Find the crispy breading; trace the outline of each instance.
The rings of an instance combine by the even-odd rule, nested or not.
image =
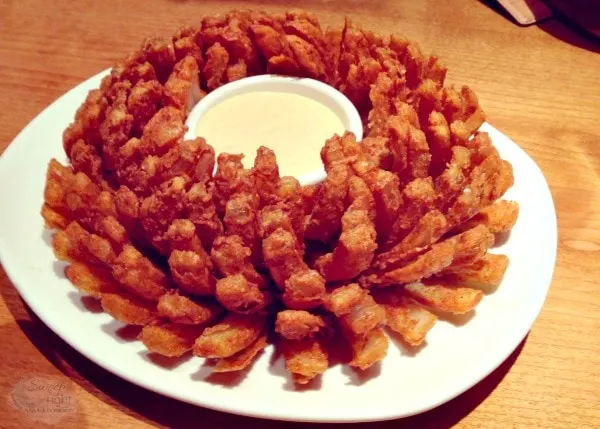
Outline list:
[[[100,300],[103,310],[117,320],[130,325],[140,325],[142,326],[147,324],[156,317],[156,304],[140,298],[132,294],[124,292],[119,292],[115,293],[102,293]]]
[[[206,80],[206,85],[209,90],[215,89],[223,84],[225,80],[225,74],[229,60],[229,54],[225,48],[219,43],[216,43],[206,50],[206,61],[203,70],[203,74]]]
[[[259,194],[262,205],[271,204],[277,201],[278,197],[279,179],[279,171],[276,159],[275,154],[271,149],[262,146],[258,148],[253,167],[251,171],[258,194]]]
[[[176,323],[156,320],[143,327],[138,338],[146,347],[149,351],[158,354],[169,357],[179,357],[191,349],[196,339],[202,334],[204,327],[196,325],[178,324]]]
[[[246,192],[251,190],[255,187],[251,181],[251,176],[247,175],[242,164],[243,154],[234,154],[220,153],[217,159],[217,170],[214,179],[214,201],[217,212],[221,217],[224,213],[226,204],[233,194],[237,192]]]
[[[377,290],[373,292],[374,299],[384,308],[386,315],[385,325],[399,334],[406,343],[413,346],[417,346],[423,343],[428,332],[435,324],[437,320],[437,316],[424,308],[413,299],[408,296],[401,286],[382,289]]]
[[[210,259],[207,254],[203,251],[199,253],[192,251],[173,250],[170,255],[168,261],[173,281],[183,290],[193,295],[208,296],[212,296],[215,292],[216,281],[210,269],[211,263]]]
[[[141,201],[139,213],[140,221],[149,242],[163,255],[168,255],[171,249],[169,241],[166,235],[169,227],[174,220],[180,218],[182,212],[184,207],[184,201],[188,179],[182,176],[178,176],[163,184],[160,189],[153,194]]]
[[[425,179],[416,179],[407,184],[403,190],[401,196],[401,203],[398,211],[398,215],[392,226],[386,242],[387,247],[400,241],[412,230],[420,217],[430,210],[436,207],[438,202],[438,196],[434,188],[432,179],[430,177]]]
[[[112,273],[116,280],[126,288],[130,292],[150,301],[157,301],[172,285],[169,277],[134,247],[131,245],[125,245],[123,249],[114,262],[112,266]]]
[[[348,167],[342,164],[336,164],[327,175],[327,177],[320,187],[313,210],[308,220],[305,232],[305,237],[312,240],[316,240],[324,242],[328,242],[341,228],[341,218],[346,208],[346,198],[348,190],[348,181],[351,173]]]
[[[351,311],[338,317],[343,328],[354,335],[365,335],[370,331],[383,324],[385,320],[385,310],[378,304],[377,304],[371,295],[366,294],[360,302],[352,307]]]
[[[307,338],[302,340],[294,340],[282,339],[280,346],[286,363],[286,368],[292,375],[295,382],[299,384],[306,384],[325,371],[328,366],[328,353],[321,339],[313,338]]]
[[[186,56],[174,65],[173,71],[170,75],[164,86],[166,96],[169,104],[184,112],[189,112],[194,105],[201,99],[202,95],[199,84],[199,69],[197,61],[191,56]]]
[[[388,251],[377,255],[376,259],[373,265],[381,270],[396,265],[401,262],[409,259],[439,240],[448,229],[448,224],[444,215],[439,210],[431,210],[421,217],[410,232],[397,244]]]
[[[500,284],[509,264],[509,260],[507,256],[487,253],[481,258],[469,264],[449,268],[441,272],[437,277],[441,282],[457,284],[463,286],[478,288],[488,290]]]
[[[114,170],[118,164],[119,148],[129,140],[131,131],[133,127],[134,117],[128,111],[124,101],[119,103],[114,104],[107,109],[105,118],[100,127],[100,135],[103,141],[102,151],[103,163],[105,169]]]
[[[374,364],[384,359],[387,354],[387,352],[389,345],[389,339],[382,328],[379,327],[371,330],[362,336],[352,336],[350,341],[353,352],[353,357],[349,364],[350,366],[365,370],[369,368]]]
[[[517,221],[519,210],[519,204],[513,201],[503,200],[499,200],[494,203],[482,208],[477,214],[467,221],[461,224],[453,230],[460,232],[470,229],[477,225],[481,224],[488,228],[494,234],[504,233],[510,231]]]
[[[323,317],[318,315],[312,314],[304,310],[284,310],[277,313],[275,325],[275,332],[279,333],[284,338],[291,340],[301,340],[316,335],[327,326]]]
[[[239,236],[247,247],[251,249],[251,259],[255,265],[260,265],[262,259],[261,250],[261,238],[259,233],[257,220],[259,204],[259,198],[257,193],[246,192],[233,194],[226,204],[223,222],[226,234]]]
[[[183,120],[183,114],[178,108],[167,106],[160,109],[148,122],[144,128],[141,139],[142,153],[146,155],[161,155],[165,153],[170,149],[181,142],[186,130]]]
[[[386,326],[401,335],[402,339],[412,346],[419,346],[424,342],[427,334],[438,320],[434,314],[407,298],[405,301],[393,305],[389,304],[382,305],[386,312]]]
[[[360,280],[362,285],[366,287],[375,286],[387,286],[412,282],[429,277],[452,265],[458,266],[470,263],[484,255],[489,248],[493,245],[494,237],[484,226],[480,225],[472,229],[433,245],[429,250],[412,260],[397,268],[386,271],[375,271],[361,276]]]
[[[298,180],[290,176],[284,176],[279,181],[279,186],[277,190],[277,197],[282,200],[287,208],[287,212],[299,245],[304,246],[305,218],[305,214],[313,210],[308,210],[306,206],[311,203],[306,200],[309,196],[306,189],[302,188]]]
[[[351,203],[342,217],[342,231],[338,243],[333,252],[320,257],[315,264],[316,268],[327,281],[343,281],[353,279],[370,266],[377,247],[377,234],[374,223],[376,214],[374,197],[364,181],[354,175],[349,181],[349,198]]]
[[[243,314],[251,314],[263,311],[270,303],[272,298],[270,291],[262,289],[255,283],[250,282],[243,274],[233,274],[217,280],[216,285],[215,295],[217,299],[224,307],[230,311]]]
[[[215,203],[213,199],[213,189],[202,183],[196,183],[190,187],[185,196],[183,201],[184,209],[188,217],[195,225],[199,236],[205,248],[211,248],[216,238],[222,234],[223,230],[223,224],[217,213]]]
[[[361,288],[357,283],[353,283],[339,287],[328,293],[324,300],[324,307],[329,311],[333,313],[337,316],[341,316],[350,313],[352,309],[363,301],[368,293],[366,289]]]
[[[278,228],[265,238],[262,243],[264,260],[267,267],[274,282],[279,288],[283,289],[287,280],[295,273],[306,271],[308,268],[297,248],[294,235],[289,231],[282,228]]]
[[[165,89],[158,81],[154,80],[146,81],[141,80],[132,87],[127,100],[127,110],[133,117],[133,126],[132,130],[139,135],[144,131],[144,127],[159,109],[162,103],[164,97]],[[117,166],[122,163],[117,159]]]
[[[298,73],[300,76],[320,80],[325,80],[327,71],[326,66],[316,47],[298,36],[289,34],[284,36],[296,62],[298,65]]]
[[[117,292],[120,288],[118,284],[113,277],[109,269],[98,267],[78,261],[74,261],[65,268],[65,275],[71,282],[75,286],[82,292],[95,298],[100,298],[101,294],[106,293],[112,293]]]
[[[63,147],[67,155],[70,156],[72,147],[78,140],[82,139],[90,145],[95,146],[100,143],[101,139],[99,132],[100,125],[104,119],[105,113],[108,106],[108,101],[101,90],[95,89],[88,93],[84,102],[77,110],[74,120],[65,130],[63,134]]]
[[[177,290],[165,293],[159,300],[157,306],[158,315],[175,323],[193,325],[207,324],[219,318],[224,312],[223,307],[211,301],[195,299],[180,294]]]
[[[481,290],[451,285],[434,283],[426,284],[419,282],[406,284],[404,288],[406,293],[421,303],[436,310],[447,312],[462,314],[472,310],[481,301],[483,294]]]
[[[221,372],[230,372],[243,370],[249,366],[256,357],[267,345],[267,336],[263,332],[251,345],[231,356],[219,359],[213,370],[218,373]]]
[[[267,279],[261,274],[257,272],[250,260],[251,250],[244,243],[240,236],[233,235],[221,236],[214,241],[211,251],[211,257],[216,267],[223,276],[231,276],[237,274],[241,274],[250,282],[256,284],[259,288],[263,289],[267,287],[268,283]]]
[[[50,207],[46,202],[42,207],[40,214],[41,214],[44,220],[44,225],[46,228],[57,229],[65,229],[71,221],[67,216],[67,215]]]
[[[225,358],[233,355],[241,351],[250,345],[259,337],[265,326],[265,316],[260,314],[244,315],[233,313],[228,313],[222,321],[213,326],[206,329],[201,336],[197,338],[193,347],[193,353],[197,356],[208,358]]]
[[[282,301],[288,308],[295,309],[306,309],[318,307],[322,302],[326,290],[325,285],[325,279],[315,270],[308,269],[292,274],[285,282],[284,289],[284,293],[282,297]]]
[[[165,82],[176,61],[176,58],[174,48],[172,41],[165,38],[155,37],[144,40],[143,49],[146,55],[147,60],[153,66],[160,81]]]

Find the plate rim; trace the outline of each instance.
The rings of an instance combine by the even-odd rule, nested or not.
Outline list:
[[[119,369],[115,362],[106,361],[93,354],[92,349],[73,340],[70,335],[58,329],[52,318],[32,295],[31,290],[21,284],[27,280],[18,271],[19,262],[13,260],[4,239],[0,236],[0,259],[7,276],[21,297],[41,321],[59,337],[87,359],[120,378],[143,388],[192,405],[211,409],[222,412],[251,417],[285,421],[333,423],[368,422],[389,420],[407,417],[425,412],[452,400],[478,383],[500,366],[514,351],[528,334],[544,306],[552,281],[555,269],[558,243],[558,226],[555,206],[549,185],[542,171],[534,159],[513,140],[489,124],[484,123],[485,130],[503,136],[532,168],[546,186],[538,191],[544,193],[543,198],[549,201],[548,209],[552,210],[544,215],[550,217],[552,222],[547,231],[549,241],[555,245],[543,247],[544,260],[549,268],[539,275],[540,279],[537,283],[544,286],[544,291],[536,295],[535,307],[528,303],[524,321],[520,323],[519,335],[515,335],[506,351],[494,354],[487,366],[479,366],[476,375],[469,376],[464,383],[456,383],[450,396],[440,395],[439,399],[431,401],[413,412],[405,413],[395,413],[387,408],[384,412],[370,413],[366,408],[362,418],[346,417],[342,415],[327,414],[316,416],[305,416],[301,411],[293,415],[279,413],[276,408],[269,411],[248,409],[242,404],[234,403],[224,404],[220,402],[214,403],[208,398],[202,398],[201,402],[193,400],[187,396],[152,383],[151,381]],[[15,137],[0,156],[0,173],[8,162],[14,157],[23,135],[37,124],[48,110],[68,97],[75,89],[87,90],[95,88],[94,83],[107,74],[107,69],[80,83],[59,97],[34,117]]]

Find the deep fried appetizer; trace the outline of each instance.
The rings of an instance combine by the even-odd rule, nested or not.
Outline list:
[[[487,253],[481,258],[469,264],[449,268],[436,275],[439,280],[446,283],[458,284],[464,286],[477,288],[488,290],[500,284],[509,264],[509,259],[504,255],[499,255]]]
[[[100,300],[103,310],[117,320],[126,324],[143,326],[147,324],[157,316],[156,304],[142,299],[132,294],[124,292],[118,292],[116,293],[102,293]]]
[[[183,290],[188,293],[201,296],[212,296],[215,292],[216,281],[211,270],[211,261],[207,254],[203,251],[201,252],[174,250],[169,257],[168,261],[173,281]]]
[[[219,359],[214,368],[214,372],[230,372],[243,370],[249,366],[256,357],[268,344],[266,334],[263,333],[248,347],[231,356]]]
[[[196,325],[180,324],[156,320],[143,327],[138,337],[150,352],[156,353],[168,357],[179,357],[191,349],[196,339],[202,334],[204,327]]]
[[[377,246],[376,240],[377,236],[374,223],[375,219],[375,202],[370,190],[362,179],[354,176],[349,179],[349,198],[351,203],[347,210],[342,217],[342,231],[337,245],[333,252],[323,256],[316,261],[316,267],[324,278],[328,281],[340,281],[349,280],[357,276],[370,266]]]
[[[279,187],[277,191],[277,197],[284,203],[294,232],[299,245],[303,247],[304,243],[305,226],[306,220],[305,215],[312,211],[312,207],[306,207],[311,204],[307,200],[309,197],[307,187],[302,188],[296,178],[289,176],[284,176],[279,181]]]
[[[209,358],[225,358],[234,355],[247,347],[257,339],[265,327],[265,316],[259,314],[247,315],[243,315],[235,313],[228,313],[222,321],[215,325],[204,330],[201,336],[197,338],[193,347],[193,353],[198,356]]]
[[[168,276],[141,253],[137,249],[130,245],[126,245],[112,265],[112,271],[115,279],[129,291],[134,294],[151,301],[158,301],[167,291],[172,286]]]
[[[510,231],[517,221],[519,207],[517,203],[513,201],[501,200],[495,201],[495,203],[481,209],[477,214],[467,221],[459,225],[455,230],[460,232],[470,229],[477,225],[481,224],[487,227],[492,233],[497,234],[504,233]]]
[[[240,237],[236,235],[230,235],[226,236],[221,236],[214,241],[211,251],[211,257],[216,267],[223,276],[232,276],[237,274],[241,274],[250,282],[262,289],[266,288],[268,284],[267,280],[262,274],[258,273],[250,261],[251,251],[244,243]]]
[[[406,284],[404,288],[406,293],[421,303],[436,310],[460,314],[470,311],[480,302],[483,296],[482,291],[469,288],[451,285],[431,283],[426,284],[419,282]]]
[[[56,229],[51,246],[57,259],[68,262],[64,275],[82,292],[99,300],[105,312],[123,323],[142,326],[139,338],[151,352],[176,358],[193,348],[194,355],[217,360],[214,372],[241,371],[251,365],[275,330],[288,370],[297,384],[308,383],[328,368],[327,342],[336,334],[352,349],[351,366],[363,371],[385,357],[389,342],[384,329],[395,331],[407,345],[422,346],[439,313],[468,313],[502,281],[509,262],[506,256],[487,253],[497,236],[512,230],[520,210],[516,202],[499,200],[515,182],[511,164],[501,158],[487,133],[477,131],[486,118],[472,89],[444,84],[447,69],[436,57],[423,54],[417,45],[397,35],[383,36],[345,21],[344,25],[323,30],[316,16],[299,9],[277,15],[253,11],[239,11],[203,18],[199,27],[183,27],[171,37],[152,37],[116,65],[95,90],[91,90],[63,135],[63,146],[71,166],[49,161],[41,213],[46,227]],[[260,146],[252,168],[244,168],[242,154],[218,154],[202,137],[184,141],[187,117],[194,104],[215,88],[240,79],[265,73],[317,79],[344,93],[357,109],[365,129],[362,141],[349,131],[329,138],[319,153],[327,176],[322,183],[302,186],[295,177],[281,177],[274,151]]]
[[[325,371],[328,366],[328,354],[323,344],[321,339],[313,338],[307,338],[302,340],[293,340],[283,339],[281,342],[281,348],[286,364],[286,368],[292,375],[295,382],[299,384],[306,384]]]
[[[190,111],[193,106],[201,99],[202,95],[199,84],[199,80],[198,76],[199,72],[197,61],[191,56],[187,56],[174,65],[173,71],[164,85],[165,91],[169,104],[185,112]]]
[[[279,184],[279,171],[274,152],[270,149],[262,146],[258,148],[254,164],[251,173],[261,201],[261,205],[266,205],[277,201]]]
[[[321,275],[315,270],[307,269],[293,274],[285,281],[284,292],[281,298],[283,303],[289,308],[294,309],[308,309],[318,307],[321,303],[326,290],[325,285],[325,281]]]
[[[378,255],[374,264],[378,269],[384,269],[398,264],[409,259],[439,240],[443,234],[447,232],[448,224],[444,215],[437,210],[432,210],[419,219],[411,231],[397,244],[388,251]]]
[[[251,257],[253,262],[258,265],[261,259],[260,250],[260,244],[261,238],[258,230],[257,219],[259,204],[258,194],[246,192],[248,193],[235,193],[227,202],[225,208],[225,213],[223,219],[226,234],[239,236],[247,247],[251,249]]]
[[[327,327],[326,323],[323,317],[318,315],[312,314],[304,310],[284,310],[277,313],[275,325],[275,332],[279,333],[284,338],[291,340],[301,340],[310,337],[312,337],[320,332]]]
[[[435,324],[437,320],[437,316],[426,309],[405,293],[402,287],[394,287],[373,291],[374,299],[384,308],[386,314],[385,325],[400,335],[405,342],[412,346],[419,346],[424,342],[427,334]]]
[[[414,227],[418,220],[427,212],[436,207],[438,200],[438,196],[435,191],[431,177],[423,179],[416,179],[412,181],[403,189],[401,197],[402,202],[398,211],[398,215],[392,226],[386,243],[388,246],[393,243],[397,243],[405,237]]]
[[[212,187],[209,187],[203,183],[195,183],[187,192],[183,201],[184,209],[187,214],[189,220],[195,224],[199,236],[205,248],[211,248],[216,238],[223,233],[223,225],[221,220],[217,214],[216,207],[213,197]]]
[[[349,364],[350,366],[359,368],[361,370],[365,370],[369,368],[377,362],[382,360],[386,356],[389,345],[389,339],[382,328],[378,327],[371,330],[362,336],[352,336],[349,341],[351,345],[353,353],[353,357]]]
[[[365,334],[383,324],[385,320],[385,312],[383,308],[374,301],[373,297],[367,294],[363,297],[362,301],[353,307],[349,313],[338,316],[338,317],[343,328],[354,335],[360,336]]]
[[[308,267],[303,260],[301,255],[295,243],[295,237],[291,232],[282,228],[278,228],[266,237],[263,241],[263,252],[265,263],[275,284],[281,289],[285,288],[285,283],[293,274],[307,271]]]
[[[185,194],[188,181],[185,177],[178,176],[163,184],[161,188],[141,202],[139,214],[141,224],[148,240],[161,254],[168,255],[171,249],[169,240],[166,235],[169,227],[175,219],[181,218]]]
[[[427,278],[451,265],[458,266],[470,263],[484,255],[494,242],[494,236],[484,226],[480,225],[468,231],[433,245],[429,250],[403,266],[389,271],[370,273],[362,276],[360,280],[362,285],[366,287],[375,286],[386,286],[414,282],[423,278]]]
[[[251,314],[259,312],[265,308],[270,303],[272,298],[270,292],[263,290],[255,283],[251,282],[242,274],[233,274],[216,281],[216,286],[215,295],[217,299],[224,307],[230,311],[242,314]]]
[[[239,154],[231,154],[221,153],[217,159],[217,170],[214,179],[214,201],[217,212],[221,217],[224,213],[226,204],[235,193],[240,192],[252,192],[254,188],[253,182],[250,173],[245,171],[242,163],[243,155]]]
[[[102,294],[116,292],[120,289],[118,284],[115,281],[110,270],[77,261],[74,261],[65,268],[65,275],[73,285],[77,287],[82,292],[95,298],[100,298]]]
[[[214,302],[197,300],[180,294],[177,290],[166,293],[160,298],[157,305],[158,315],[163,318],[175,323],[191,325],[198,325],[210,323],[217,319],[224,313],[224,309]]]
[[[368,293],[366,289],[361,288],[357,283],[353,283],[339,287],[327,294],[324,300],[324,308],[338,316],[344,315],[350,313],[354,307],[355,307],[363,301]]]
[[[320,187],[316,199],[314,207],[307,224],[304,236],[308,239],[327,242],[341,229],[341,218],[346,208],[346,198],[348,190],[348,181],[351,173],[348,167],[342,164],[338,164],[333,167]]]

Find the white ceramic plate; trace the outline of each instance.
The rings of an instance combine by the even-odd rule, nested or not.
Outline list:
[[[55,260],[50,245],[50,233],[44,230],[40,212],[47,164],[52,157],[66,163],[60,136],[89,90],[99,86],[102,73],[90,79],[64,95],[35,118],[17,137],[0,158],[0,260],[22,297],[42,321],[75,349],[109,371],[131,382],[162,394],[197,405],[232,413],[284,420],[333,422],[372,421],[404,417],[425,411],[446,402],[473,386],[501,364],[524,338],[542,307],[550,284],[556,255],[557,237],[556,216],[549,188],[540,170],[532,159],[510,139],[487,124],[482,128],[490,133],[502,156],[513,164],[516,184],[505,197],[519,201],[520,215],[509,239],[497,251],[509,255],[511,262],[503,282],[495,293],[485,296],[472,318],[465,323],[438,322],[427,337],[427,345],[415,353],[393,343],[383,363],[362,378],[341,364],[330,368],[312,388],[297,391],[285,374],[282,359],[271,362],[273,350],[269,347],[249,371],[228,383],[206,377],[210,372],[201,359],[193,357],[179,362],[169,369],[150,360],[141,342],[125,340],[118,335],[119,324],[106,314],[88,311],[76,290],[62,274],[63,265]]]

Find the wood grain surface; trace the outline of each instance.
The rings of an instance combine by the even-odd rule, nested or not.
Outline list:
[[[491,123],[514,139],[537,161],[549,181],[558,213],[559,247],[554,279],[545,306],[525,341],[498,370],[460,397],[430,412],[409,419],[375,424],[350,425],[363,428],[428,427],[501,427],[580,428],[600,427],[600,59],[598,49],[556,21],[522,29],[489,5],[473,0],[442,1],[360,0],[252,1],[152,0],[141,1],[39,0],[0,0],[0,153],[37,113],[78,83],[109,66],[140,43],[144,36],[172,34],[181,24],[197,24],[201,15],[246,6],[275,12],[298,5],[316,12],[325,23],[340,22],[345,14],[364,26],[382,32],[398,32],[420,42],[424,50],[437,53],[449,66],[451,82],[470,85],[478,95]],[[303,428],[309,425],[264,421],[239,417],[194,407],[154,394],[118,379],[78,354],[42,324],[25,306],[4,273],[0,268],[0,428],[51,427],[51,423],[35,421],[10,405],[10,393],[22,378],[52,375],[68,384],[75,395],[76,410],[58,423],[65,428],[125,428],[160,427],[237,428]]]

